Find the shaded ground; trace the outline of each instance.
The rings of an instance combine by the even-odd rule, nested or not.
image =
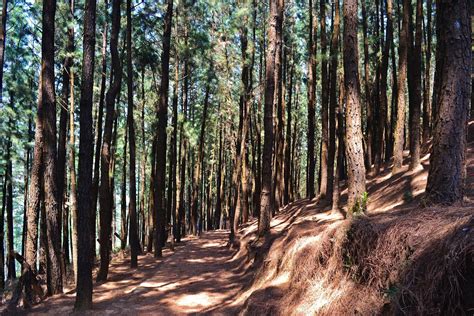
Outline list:
[[[150,254],[139,257],[139,268],[131,270],[129,266],[129,259],[115,260],[111,264],[109,282],[94,286],[94,307],[93,314],[109,315],[158,314],[174,314],[205,313],[212,309],[225,309],[226,306],[239,291],[241,287],[247,280],[240,266],[241,260],[232,260],[233,251],[227,247],[228,231],[205,232],[200,238],[189,237],[177,246],[174,253],[166,249],[163,259],[156,259]],[[73,308],[75,293],[71,291],[63,295],[50,298],[30,311],[34,314],[69,314]]]

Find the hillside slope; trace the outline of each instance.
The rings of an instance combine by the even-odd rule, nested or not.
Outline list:
[[[241,230],[240,248],[234,259],[245,257],[249,271],[255,271],[254,281],[245,288],[230,306],[244,314],[259,315],[266,314],[279,315],[320,314],[335,315],[395,313],[414,314],[470,314],[474,309],[474,146],[473,138],[474,122],[471,122],[468,140],[466,198],[462,205],[450,207],[421,207],[429,166],[429,155],[423,156],[422,167],[414,171],[406,170],[395,176],[391,174],[389,165],[380,175],[368,179],[369,206],[367,214],[348,221],[318,205],[318,201],[301,200],[287,206],[273,219],[271,235],[263,241],[256,238],[257,221],[251,223]]]

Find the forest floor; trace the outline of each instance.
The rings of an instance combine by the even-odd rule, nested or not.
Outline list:
[[[403,173],[391,175],[389,163],[378,175],[370,175],[367,180],[369,207],[367,216],[355,221],[344,220],[317,200],[299,200],[286,206],[273,218],[271,233],[264,241],[256,237],[257,223],[255,219],[243,225],[235,249],[230,249],[228,243],[229,231],[222,230],[203,233],[200,237],[188,237],[175,247],[175,252],[165,249],[163,258],[155,259],[152,254],[139,256],[139,269],[129,269],[129,256],[115,255],[110,268],[108,283],[94,284],[94,309],[87,314],[110,315],[158,314],[163,315],[204,314],[295,314],[325,314],[329,315],[394,313],[393,302],[420,299],[426,306],[406,306],[408,312],[424,311],[428,308],[461,308],[471,308],[469,304],[474,300],[474,289],[463,287],[474,279],[469,263],[474,260],[474,227],[474,120],[469,125],[466,195],[464,204],[448,208],[420,208],[426,184],[429,166],[429,154],[422,156],[422,165],[414,171],[409,171],[407,154]],[[72,313],[75,294],[73,289],[67,289],[65,294],[52,297],[31,309],[28,313],[39,315]],[[444,289],[440,299],[447,298],[445,292],[467,293],[473,295],[439,305],[438,289]],[[451,272],[462,277],[457,284],[451,284]],[[449,253],[456,253],[460,260],[440,261],[450,257]],[[346,198],[347,190],[342,190],[342,204]],[[449,314],[450,309],[440,310]],[[430,301],[433,296],[438,300]]]
[[[240,290],[242,285],[249,281],[249,276],[242,267],[242,261],[231,256],[235,252],[227,246],[229,233],[226,229],[204,233],[199,237],[188,237],[175,247],[175,252],[165,249],[163,258],[155,259],[152,254],[143,255],[138,257],[139,269],[129,269],[130,262],[129,258],[122,259],[117,256],[113,260],[110,268],[108,282],[100,284],[95,284],[93,297],[94,308],[89,314],[112,315],[157,314],[166,315],[175,314],[204,313],[218,309],[226,310],[226,306],[230,303]],[[58,315],[71,313],[74,305],[75,292],[71,289],[64,294],[49,298],[29,311],[29,314],[42,315]]]

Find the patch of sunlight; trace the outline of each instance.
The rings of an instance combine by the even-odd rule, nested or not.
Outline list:
[[[271,285],[272,286],[277,286],[282,285],[288,282],[290,277],[290,273],[288,271],[283,273],[282,273],[277,277],[272,280]]]
[[[137,286],[135,286],[133,287],[128,289],[124,291],[125,294],[129,294],[132,293],[136,288],[137,290]]]
[[[306,293],[305,298],[302,304],[298,306],[297,311],[298,314],[312,315],[320,313],[323,308],[330,305],[340,297],[344,292],[349,285],[346,281],[339,283],[337,288],[328,287],[328,284],[325,279],[317,278],[311,281],[311,283]]]
[[[176,305],[189,308],[203,306],[208,306],[214,303],[214,301],[210,295],[204,292],[205,293],[192,294],[183,296],[177,300],[176,301]]]
[[[314,235],[316,236],[311,236],[299,238],[295,243],[294,247],[293,245],[294,251],[295,253],[303,249],[309,245],[313,243],[318,242],[321,238],[321,236],[319,235]]]
[[[140,283],[139,286],[149,288],[156,288],[164,286],[165,285],[169,283],[167,282],[150,282],[147,281]]]
[[[220,247],[221,245],[221,243],[217,242],[213,242],[211,243],[207,243],[201,246],[201,248],[205,248]]]
[[[202,259],[186,259],[186,262],[193,263],[203,263],[207,260],[205,260],[201,258]]]

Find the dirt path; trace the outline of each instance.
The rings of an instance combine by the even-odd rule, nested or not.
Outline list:
[[[139,257],[139,269],[130,270],[129,266],[129,259],[115,260],[111,266],[109,282],[94,286],[94,311],[90,314],[115,315],[154,314],[169,315],[196,313],[209,313],[226,314],[232,311],[228,306],[248,279],[238,260],[232,260],[232,252],[226,245],[229,231],[215,231],[205,233],[199,238],[189,237],[178,246],[173,253],[166,249],[163,259],[156,259],[150,254]],[[69,314],[72,310],[74,302],[75,293],[71,291],[63,295],[51,298],[34,308],[31,312],[36,315],[51,314]]]

